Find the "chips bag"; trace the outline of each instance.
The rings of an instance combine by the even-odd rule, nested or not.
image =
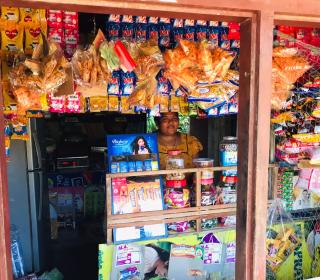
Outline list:
[[[267,250],[266,260],[267,264],[267,270],[268,274],[272,274],[276,272],[279,268],[282,263],[293,253],[295,248],[301,243],[301,240],[299,234],[294,227],[294,223],[289,213],[285,211],[284,207],[280,199],[276,199],[273,203],[269,209],[268,217],[267,236],[266,242]]]
[[[1,31],[1,50],[5,52],[16,51],[23,50],[23,27],[22,25],[13,23],[14,24],[7,24],[5,28]]]

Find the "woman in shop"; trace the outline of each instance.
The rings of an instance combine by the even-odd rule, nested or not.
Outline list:
[[[167,113],[163,113],[159,118],[156,118],[156,122],[158,127],[158,146],[160,158],[160,165],[161,169],[166,169],[166,160],[168,155],[168,151],[175,150],[179,150],[184,161],[185,168],[189,168],[192,167],[192,160],[198,156],[198,155],[203,149],[202,145],[196,137],[184,134],[178,133],[179,124],[179,120],[178,113],[172,112]]]

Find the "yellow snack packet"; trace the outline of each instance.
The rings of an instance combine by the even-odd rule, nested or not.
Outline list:
[[[16,24],[8,24],[5,29],[1,31],[1,50],[5,52],[12,51],[16,51],[23,50],[23,30],[22,25]]]
[[[169,110],[169,96],[167,95],[161,95],[160,102],[160,112],[165,113],[163,112],[168,112]]]
[[[108,99],[108,111],[118,112],[119,110],[119,103],[118,96],[109,96]]]
[[[45,22],[40,23],[33,26],[29,26],[25,28],[25,52],[28,54],[32,54],[36,46],[43,43],[43,39],[41,35],[41,31],[45,36],[47,27]]]
[[[90,112],[96,112],[107,111],[108,109],[108,99],[105,95],[105,97],[91,97],[89,98]]]
[[[180,106],[179,97],[175,96],[172,95],[170,98],[170,111],[173,112],[179,112],[180,110]]]
[[[296,134],[292,136],[294,137],[293,138],[304,143],[315,143],[320,142],[320,134]]]
[[[20,17],[19,16],[19,8],[13,7],[1,7],[1,19],[14,22],[19,22]]]
[[[36,23],[40,22],[39,10],[38,9],[26,8],[20,8],[20,16],[21,20],[20,21],[24,23]]]
[[[188,103],[185,99],[184,97],[179,97],[180,113],[183,115],[187,116],[189,113],[189,107]]]
[[[134,113],[133,108],[132,110],[131,105],[129,101],[129,96],[122,96],[121,99],[121,112],[124,113]]]

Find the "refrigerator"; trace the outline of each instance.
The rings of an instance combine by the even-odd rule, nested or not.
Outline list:
[[[26,273],[43,270],[47,268],[47,257],[49,253],[50,229],[49,201],[45,165],[46,148],[45,137],[45,119],[30,119],[29,126],[29,134],[30,138],[28,141],[16,140],[12,140],[10,151],[10,160],[8,163],[8,178],[9,196],[10,218],[10,223],[15,225],[18,229],[19,239],[21,245],[24,267]]]

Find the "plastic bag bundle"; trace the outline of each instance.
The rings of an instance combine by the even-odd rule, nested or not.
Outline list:
[[[266,241],[267,251],[266,259],[267,263],[267,269],[271,272],[276,272],[282,263],[293,253],[295,248],[302,242],[295,231],[294,223],[289,213],[285,211],[284,207],[280,199],[276,199],[273,203],[269,209],[268,217],[267,232],[267,237]]]

